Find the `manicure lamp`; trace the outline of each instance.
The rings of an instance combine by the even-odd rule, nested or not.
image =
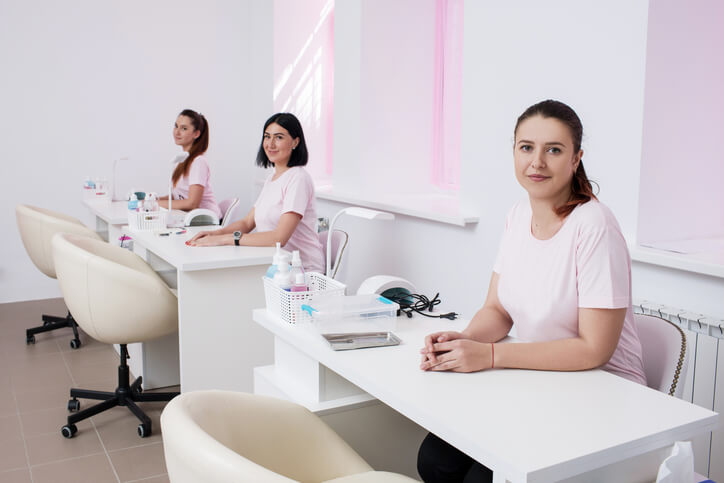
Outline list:
[[[172,159],[171,163],[173,168],[171,175],[169,179],[169,190],[168,209],[167,228],[172,228],[172,197],[173,177],[173,173],[177,165],[185,161],[188,157],[189,153],[184,151],[178,154]]]
[[[349,207],[343,209],[336,213],[329,225],[328,231],[326,253],[326,260],[325,275],[328,277],[331,269],[331,260],[332,240],[334,225],[337,219],[344,214],[360,218],[371,220],[378,220],[389,221],[394,220],[394,215],[390,213],[359,207]]]

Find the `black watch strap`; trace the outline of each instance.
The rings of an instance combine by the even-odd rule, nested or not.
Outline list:
[[[243,234],[239,231],[235,231],[233,235],[234,235],[234,242],[235,246],[239,246],[239,243],[241,238]]]

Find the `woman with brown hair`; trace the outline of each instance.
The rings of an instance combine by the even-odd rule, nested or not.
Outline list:
[[[209,128],[207,120],[202,114],[190,109],[185,109],[177,117],[173,130],[174,142],[189,154],[185,161],[176,165],[172,175],[173,191],[173,209],[188,211],[198,208],[208,209],[215,213],[217,217],[221,219],[222,214],[210,185],[210,167],[205,155],[209,144]],[[160,206],[168,209],[168,196],[164,196],[159,201]]]
[[[558,101],[546,100],[530,107],[518,118],[514,132],[514,165],[517,181],[529,194],[509,211],[503,236],[493,270],[485,303],[462,332],[447,331],[430,334],[425,339],[421,364],[421,370],[465,372],[504,368],[562,371],[575,371],[600,368],[645,385],[640,343],[633,319],[630,260],[625,240],[613,213],[596,199],[582,164],[582,123],[572,108]],[[492,472],[434,435],[429,434],[421,446],[418,457],[418,470],[425,482],[492,481]],[[515,325],[516,342],[499,343]]]

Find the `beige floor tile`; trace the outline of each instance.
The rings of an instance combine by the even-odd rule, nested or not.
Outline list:
[[[17,408],[16,401],[12,391],[4,390],[0,392],[0,417],[6,416],[13,415],[17,414]]]
[[[45,409],[29,413],[24,413],[20,415],[21,424],[24,437],[28,438],[45,434],[59,434],[61,427],[66,424],[66,419],[69,413],[65,407],[56,407],[58,408]]]
[[[7,357],[7,361],[8,367],[12,376],[32,375],[36,372],[41,372],[49,368],[63,368],[67,371],[65,362],[61,353],[56,348],[56,352],[35,352],[36,346],[22,349],[18,354],[12,354]]]
[[[22,468],[24,469],[13,470],[4,472],[0,472],[0,480],[4,483],[32,483],[31,475],[29,468]]]
[[[30,413],[45,409],[67,408],[67,402],[69,398],[69,393],[71,385],[68,381],[56,383],[56,382],[18,389],[15,390],[15,398],[17,402],[17,406],[21,414]]]
[[[45,434],[26,438],[29,461],[31,466],[67,459],[103,453],[103,448],[96,432],[89,421],[82,421],[77,424],[78,432],[73,438],[69,439],[63,437],[60,431],[60,425],[57,433],[51,434]]]
[[[31,468],[33,483],[117,483],[117,480],[107,456],[103,454],[94,455],[66,460],[38,466],[34,466]]]
[[[25,447],[22,439],[8,440],[0,439],[0,471],[19,469],[23,468],[27,468],[28,462],[26,456]]]
[[[69,387],[72,385],[72,379],[61,357],[59,362],[52,362],[56,357],[50,357],[44,357],[39,361],[13,370],[12,375],[12,386],[15,391],[20,392],[50,385],[56,386],[65,385]]]
[[[74,350],[62,352],[62,356],[72,373],[75,367],[90,366],[101,364],[105,364],[117,368],[120,362],[120,357],[110,345],[95,345],[90,347],[83,346],[81,350]]]
[[[4,416],[0,417],[0,441],[22,441],[23,435],[19,417],[15,413],[15,415]]]
[[[145,438],[140,438],[137,433],[137,428],[140,422],[127,408],[123,408],[125,412],[116,411],[108,412],[94,416],[94,422],[106,450],[110,451],[150,444],[161,441],[160,413],[166,403],[141,403],[140,406],[146,413],[152,421],[152,435]]]
[[[41,334],[36,334],[36,340],[35,344],[26,344],[25,330],[16,334],[2,336],[2,341],[0,341],[0,350],[11,360],[18,357],[27,358],[39,355],[51,353],[59,353],[60,350],[56,339],[61,336],[58,332],[71,329],[63,329]]]
[[[137,480],[141,478],[161,475],[166,473],[166,469],[163,454],[163,447],[162,443],[155,443],[150,445],[109,452],[112,463],[121,481]]]
[[[71,369],[72,379],[76,387],[85,387],[94,381],[110,381],[113,389],[117,386],[118,380],[118,364],[106,362],[106,363],[87,365],[77,365]]]

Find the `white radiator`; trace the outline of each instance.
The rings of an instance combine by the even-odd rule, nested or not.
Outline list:
[[[724,342],[724,320],[719,319],[694,312],[647,301],[633,301],[634,312],[659,316],[676,324],[684,330],[688,340],[689,348],[691,354],[684,389],[683,399],[721,414],[724,413]],[[720,429],[693,439],[696,472],[706,476],[715,481],[724,482],[724,422],[720,422]]]

